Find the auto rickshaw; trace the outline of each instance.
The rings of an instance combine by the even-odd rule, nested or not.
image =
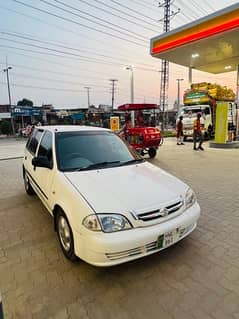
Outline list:
[[[154,126],[150,126],[144,122],[143,117],[143,110],[150,110],[154,109],[154,110],[158,108],[157,104],[125,104],[118,107],[118,111],[125,111],[126,113],[125,120],[125,124],[121,131],[121,137],[128,141],[131,146],[142,155],[148,154],[150,158],[154,158],[156,156],[158,147],[162,145],[163,139],[162,135],[159,129]],[[131,122],[129,112],[131,111],[137,111],[136,122],[134,126]],[[154,124],[155,126],[155,113],[154,115]]]

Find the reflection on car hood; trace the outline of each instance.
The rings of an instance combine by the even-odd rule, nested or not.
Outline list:
[[[96,170],[77,172],[70,172],[64,173],[71,183],[82,195],[96,212],[109,213],[118,213],[127,212],[132,210],[136,211],[140,211],[157,207],[163,204],[174,200],[186,192],[187,185],[171,175],[148,162],[144,162],[136,165],[132,165]]]

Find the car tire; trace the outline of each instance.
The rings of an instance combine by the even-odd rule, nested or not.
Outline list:
[[[35,192],[30,183],[30,181],[28,177],[26,172],[24,170],[24,176],[23,174],[24,181],[24,185],[26,193],[31,196],[35,194]]]
[[[74,261],[78,260],[78,258],[75,254],[74,249],[74,240],[72,231],[68,220],[64,212],[60,209],[59,209],[57,213],[55,219],[56,217],[56,230],[60,244],[62,250],[66,258],[72,261]]]
[[[187,136],[184,136],[183,139],[184,142],[186,142],[187,138]]]
[[[148,153],[150,158],[154,158],[155,157],[157,152],[155,148],[149,148]]]

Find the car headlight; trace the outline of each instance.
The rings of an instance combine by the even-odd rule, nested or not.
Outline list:
[[[102,230],[102,231],[107,233],[125,230],[132,228],[132,226],[128,220],[127,219],[127,218],[122,215],[118,214],[93,214],[84,218],[83,223],[84,226],[88,229],[94,231],[98,231]]]
[[[103,231],[108,233],[113,232],[124,230],[132,228],[132,226],[128,220],[127,219],[127,218],[122,215],[118,214],[97,214],[98,217]]]
[[[188,188],[188,189],[185,196],[185,209],[187,209],[193,205],[196,201],[196,196],[194,192],[191,188]]]
[[[88,229],[94,231],[101,231],[101,227],[99,221],[97,217],[97,215],[93,214],[91,215],[90,215],[84,218],[83,223],[84,226]]]

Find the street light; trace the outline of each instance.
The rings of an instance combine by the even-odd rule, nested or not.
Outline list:
[[[131,91],[130,89],[131,93],[131,104],[134,104],[134,80],[133,65],[129,65],[131,66],[127,66],[126,69],[127,70],[131,71]],[[131,119],[132,125],[134,128],[135,119],[134,115],[134,111],[131,111]]]
[[[11,120],[12,132],[14,136],[15,134],[15,130],[13,117],[12,112],[11,94],[10,90],[9,77],[9,70],[10,70],[13,68],[9,66],[10,67],[8,67],[4,69],[3,68],[3,72],[6,72],[7,78],[8,91],[9,103],[11,114]]]
[[[178,89],[177,104],[177,114],[179,114],[180,100],[180,82],[184,80],[185,79],[180,78],[182,79],[176,79],[176,80],[178,83]]]

